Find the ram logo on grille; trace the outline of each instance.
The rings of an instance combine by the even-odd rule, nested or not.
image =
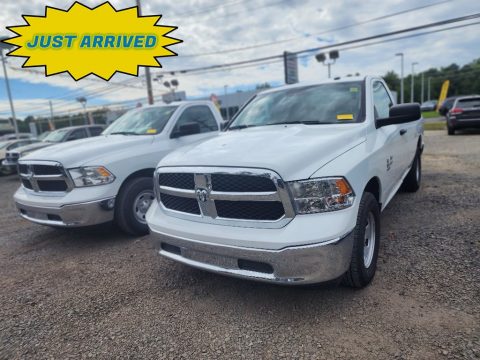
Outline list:
[[[202,222],[243,226],[279,228],[287,224],[294,216],[293,208],[285,185],[280,177],[271,170],[261,169],[215,168],[200,168],[157,168],[155,184],[159,202],[164,210],[171,216],[190,219]]]

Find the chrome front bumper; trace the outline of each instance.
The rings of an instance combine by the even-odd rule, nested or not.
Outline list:
[[[15,199],[16,206],[23,218],[30,221],[44,225],[63,227],[78,227],[94,225],[112,221],[114,217],[113,207],[109,209],[107,205],[109,201],[114,200],[114,198],[110,198],[101,200],[74,204],[65,205],[58,207],[50,207],[34,205],[27,205]]]
[[[221,274],[248,279],[281,284],[311,284],[324,282],[336,279],[343,275],[347,270],[350,263],[353,245],[353,234],[352,232],[338,240],[310,245],[286,247],[280,250],[270,250],[250,248],[227,246],[200,242],[153,233],[153,238],[160,255],[179,262],[201,269]]]

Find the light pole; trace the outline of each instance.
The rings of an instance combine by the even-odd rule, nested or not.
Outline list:
[[[84,110],[84,114],[85,124],[88,125],[88,119],[86,107],[87,99],[84,97],[79,97],[75,99],[83,106]]]
[[[410,102],[414,103],[414,75],[415,77],[414,70],[414,66],[419,64],[417,63],[419,62],[413,62],[411,65],[412,69],[411,74],[411,100]]]
[[[173,79],[169,82],[170,81],[166,81],[162,84],[170,90],[172,94],[171,96],[171,100],[170,102],[176,101],[176,96],[175,91],[177,87],[178,89],[179,84],[178,80],[174,79]]]
[[[7,44],[2,41],[6,39],[9,37],[3,37],[1,38],[0,39],[0,51],[4,74],[6,86],[7,93],[9,100],[10,107],[12,116],[14,129],[16,138],[18,139],[19,138],[17,121],[12,97],[11,92],[9,81],[6,65],[6,60],[3,53],[4,48],[6,51],[14,46]]]
[[[421,75],[421,103],[425,102],[424,101],[424,72],[422,72]]]
[[[154,100],[152,86],[152,80],[151,76],[150,69],[147,65],[145,68],[145,76],[147,87],[148,104],[152,105],[154,104]],[[136,0],[136,4],[138,8],[138,15],[142,15],[141,6],[140,0]]]
[[[325,53],[320,53],[315,56],[315,57],[317,61],[322,63],[328,67],[328,78],[331,78],[331,65],[335,64],[337,58],[338,60],[339,56],[339,52],[337,50],[333,50],[329,52],[329,60],[331,61],[327,61],[327,57]]]
[[[401,99],[401,103],[404,103],[404,54],[402,53],[397,53],[396,56],[400,56],[401,60],[401,72],[400,85]]]

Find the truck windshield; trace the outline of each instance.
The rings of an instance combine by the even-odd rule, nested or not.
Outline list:
[[[53,131],[46,136],[43,140],[43,141],[48,142],[54,142],[54,143],[58,142],[62,142],[69,130],[67,129],[64,130],[60,129],[58,130]]]
[[[363,83],[359,81],[352,82],[334,83],[290,88],[258,95],[240,112],[230,125],[228,130],[234,130],[248,127],[296,123],[313,125],[324,124],[354,123],[363,121],[362,114],[362,101]]]
[[[154,107],[136,110],[128,112],[120,117],[105,130],[102,134],[105,135],[119,134],[126,135],[153,135],[161,133],[172,115],[178,107],[176,106],[162,106],[160,107]]]

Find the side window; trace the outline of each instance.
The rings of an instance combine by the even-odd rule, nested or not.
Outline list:
[[[200,126],[200,133],[204,133],[218,130],[218,126],[214,116],[208,106],[200,105],[196,106],[192,106],[186,109],[182,114],[178,120],[173,130],[173,132],[179,131],[180,126],[190,123],[198,123]]]
[[[100,135],[103,131],[104,129],[100,127],[92,127],[90,128],[89,129],[90,134],[92,137]]]
[[[374,107],[375,119],[381,118],[385,118],[389,116],[389,108],[393,105],[387,91],[382,83],[376,80],[373,84],[373,97]]]
[[[85,138],[88,136],[85,128],[82,128],[74,130],[68,135],[66,141],[70,141],[80,139]]]

